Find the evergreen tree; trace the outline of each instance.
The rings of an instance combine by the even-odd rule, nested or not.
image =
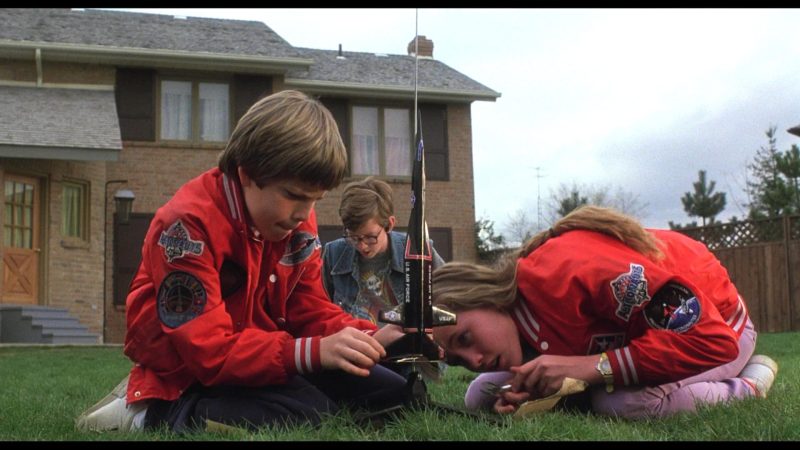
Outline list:
[[[693,184],[694,189],[694,193],[688,192],[681,198],[684,209],[690,217],[698,217],[702,218],[702,226],[706,226],[706,219],[710,219],[710,223],[714,223],[714,217],[725,209],[726,202],[725,193],[714,193],[715,185],[715,181],[706,182],[706,172],[703,170],[699,170],[699,180]]]
[[[776,169],[787,180],[786,187],[787,191],[785,195],[789,200],[789,204],[785,212],[789,214],[795,214],[800,213],[800,148],[794,143],[790,149],[781,154],[776,154]]]
[[[680,230],[690,228],[694,228],[698,227],[698,225],[696,221],[688,222],[690,223],[684,224],[676,223],[672,221],[668,222],[669,229],[674,230]]]
[[[505,250],[505,243],[503,235],[496,235],[494,229],[494,222],[486,218],[481,218],[476,221],[474,226],[475,236],[475,242],[477,250],[477,255],[480,260],[486,262],[492,262],[498,254]]]
[[[551,224],[579,206],[586,204],[611,208],[640,220],[647,216],[647,203],[642,203],[639,194],[624,190],[621,186],[615,186],[611,184],[579,184],[574,181],[570,184],[560,183],[557,188],[551,190],[546,201],[546,210],[545,215]]]
[[[577,189],[573,189],[568,197],[562,198],[558,200],[560,205],[557,212],[560,214],[560,217],[564,217],[571,212],[581,206],[588,204],[588,198],[581,196]]]
[[[752,162],[747,167],[752,177],[747,181],[747,191],[750,197],[749,212],[750,218],[756,218],[773,217],[800,212],[800,205],[798,181],[800,170],[800,150],[796,150],[796,145],[784,153],[777,151],[775,137],[776,127],[772,126],[765,133],[768,138],[768,146],[759,148]]]

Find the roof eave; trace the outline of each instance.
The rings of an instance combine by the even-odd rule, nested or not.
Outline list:
[[[414,94],[414,86],[397,86],[311,80],[292,78],[285,78],[285,84],[286,88],[295,88],[308,93],[348,96],[377,98],[384,99],[400,99],[405,100],[412,99]],[[425,101],[455,102],[494,101],[502,95],[494,91],[488,92],[427,88],[419,87],[418,92],[418,99]]]
[[[118,47],[77,44],[0,40],[0,57],[27,59],[34,58],[36,48],[41,49],[43,61],[53,61],[72,62],[120,66],[215,71],[253,73],[284,73],[289,69],[308,68],[314,61],[310,59],[295,57],[270,57],[251,55],[212,53],[188,51]]]
[[[120,150],[119,148],[90,148],[68,147],[25,145],[0,144],[0,157],[9,158],[41,159],[54,160],[93,161],[118,161]]]

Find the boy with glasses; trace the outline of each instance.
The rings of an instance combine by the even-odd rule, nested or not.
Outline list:
[[[404,277],[404,257],[406,233],[393,230],[396,222],[394,208],[392,188],[385,182],[370,176],[360,181],[352,182],[345,187],[340,204],[339,214],[344,227],[343,237],[326,244],[323,251],[323,283],[332,301],[356,318],[370,321],[381,328],[384,324],[378,322],[378,313],[395,307],[405,296]],[[445,263],[431,244],[434,269]],[[436,378],[443,367],[443,363],[438,370],[428,371],[423,367],[423,374],[430,378]]]

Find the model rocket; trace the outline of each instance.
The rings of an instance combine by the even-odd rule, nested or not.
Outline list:
[[[432,361],[440,359],[439,349],[429,335],[435,326],[452,325],[456,323],[456,316],[451,312],[432,306],[432,253],[425,216],[425,179],[424,148],[421,130],[421,116],[416,128],[416,149],[413,162],[412,175],[411,213],[408,226],[404,257],[405,291],[404,297],[395,309],[379,312],[379,321],[400,325],[405,335],[386,347],[387,359],[412,362],[422,358]]]

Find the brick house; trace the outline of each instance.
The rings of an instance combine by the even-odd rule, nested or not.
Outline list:
[[[297,89],[319,98],[334,114],[351,158],[349,181],[374,173],[393,184],[399,225],[407,224],[410,205],[410,166],[413,126],[414,55],[413,36],[402,56],[293,47],[262,22],[178,17],[165,15],[69,9],[1,9],[0,14],[0,185],[5,205],[0,211],[4,237],[2,249],[3,276],[0,280],[0,305],[38,305],[65,309],[102,342],[122,342],[125,327],[124,306],[128,284],[138,264],[142,239],[153,213],[185,182],[213,166],[237,120],[258,98],[283,89]],[[448,260],[474,260],[474,199],[470,106],[473,101],[493,101],[501,95],[433,58],[433,41],[419,37],[419,101],[426,147],[428,224],[439,252]],[[337,212],[341,186],[316,205],[323,242],[342,234]],[[134,194],[131,215],[126,221],[115,207],[117,194]]]

